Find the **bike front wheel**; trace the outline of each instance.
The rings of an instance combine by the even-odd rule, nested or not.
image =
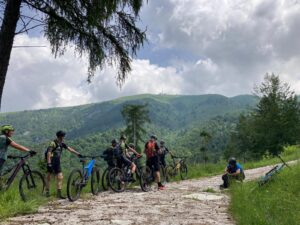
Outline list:
[[[180,167],[180,176],[182,180],[188,179],[187,178],[188,174],[188,169],[186,164],[184,163],[182,163]]]
[[[69,200],[72,201],[76,201],[80,196],[80,195],[82,188],[83,180],[83,176],[80,170],[76,169],[70,173],[70,174],[68,178],[67,187],[67,195]]]
[[[118,168],[114,168],[110,170],[108,174],[109,182],[109,184],[112,190],[116,192],[123,192],[125,190],[126,182],[126,177],[124,171]]]
[[[92,194],[97,195],[99,193],[100,189],[100,172],[99,168],[95,167],[92,169],[91,180],[91,190]]]
[[[146,166],[144,167],[142,167],[140,171],[141,172],[140,177],[140,184],[142,191],[147,192],[152,190],[152,184],[154,181],[152,170],[151,171],[150,167]]]
[[[166,166],[165,169],[165,171],[166,181],[169,182],[171,181],[171,178],[173,178],[175,174],[174,173],[175,170],[174,167],[170,166]]]
[[[19,183],[19,189],[20,195],[23,201],[27,201],[34,200],[41,197],[44,193],[45,187],[45,181],[43,175],[38,171],[29,171],[29,172],[23,175]]]

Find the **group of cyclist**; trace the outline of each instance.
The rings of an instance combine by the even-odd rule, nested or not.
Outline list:
[[[134,144],[126,144],[126,135],[121,135],[119,142],[114,138],[111,142],[111,147],[104,151],[103,155],[107,162],[109,167],[113,167],[115,166],[112,162],[114,157],[117,162],[117,166],[120,167],[123,165],[127,166],[131,168],[131,178],[134,182],[133,174],[135,173],[137,167],[133,161],[130,153],[134,153],[138,159],[142,155],[136,151]],[[164,190],[165,186],[161,183],[160,174],[160,164],[166,166],[165,156],[169,151],[165,146],[165,142],[160,140],[160,147],[157,142],[157,138],[155,135],[151,135],[149,140],[145,144],[144,152],[146,155],[146,164],[149,168],[153,168],[154,173],[156,182],[159,190]]]
[[[61,159],[62,151],[65,149],[81,158],[83,156],[74,149],[65,144],[64,140],[66,133],[60,130],[56,134],[56,139],[51,141],[45,153],[45,158],[47,165],[46,188],[46,196],[50,196],[50,184],[52,175],[56,176],[57,184],[56,182],[57,197],[61,199],[65,198],[62,194],[63,173],[61,167]],[[164,190],[165,186],[161,183],[160,172],[160,165],[166,166],[165,155],[170,152],[166,146],[164,141],[160,141],[160,145],[158,145],[156,136],[152,134],[145,145],[144,152],[146,155],[146,163],[149,168],[153,168],[155,179],[159,190]],[[111,147],[104,152],[104,154],[113,155],[117,157],[117,166],[120,167],[123,165],[130,167],[131,171],[131,178],[134,179],[133,176],[136,170],[136,165],[131,159],[130,153],[134,153],[138,158],[142,155],[136,151],[134,144],[127,144],[125,135],[122,134],[118,142],[115,138],[111,142]],[[7,155],[8,145],[20,151],[27,152],[31,155],[35,155],[37,153],[17,143],[11,139],[14,133],[14,127],[10,125],[1,125],[0,144],[0,176],[4,164],[7,159]],[[244,180],[245,176],[241,165],[237,163],[235,158],[231,158],[225,170],[225,173],[222,178],[224,182],[221,188],[227,188],[229,185],[229,180],[232,178],[240,180]],[[110,164],[109,160],[108,164]]]

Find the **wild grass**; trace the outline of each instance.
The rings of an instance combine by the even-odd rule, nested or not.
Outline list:
[[[230,191],[232,197],[230,206],[230,210],[239,225],[298,225],[300,221],[300,165],[299,162],[297,165],[293,166],[291,170],[287,168],[277,175],[268,183],[265,186],[259,187],[255,181],[232,187]]]

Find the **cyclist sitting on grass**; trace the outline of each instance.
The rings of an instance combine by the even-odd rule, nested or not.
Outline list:
[[[14,129],[12,125],[5,125],[1,126],[0,145],[0,177],[1,175],[2,168],[7,158],[8,145],[16,149],[21,151],[30,153],[30,155],[34,155],[37,153],[34,151],[30,150],[27,148],[19,144],[18,144],[11,139],[14,133]]]
[[[232,158],[230,158],[227,166],[225,169],[225,173],[222,177],[223,183],[223,185],[220,185],[220,188],[228,188],[230,183],[230,180],[233,179],[237,180],[242,181],[245,179],[245,175],[242,167],[239,163],[238,164],[236,160],[233,156]]]
[[[126,144],[126,137],[125,135],[121,135],[120,140],[119,146],[120,152],[119,160],[119,164],[127,166],[130,166],[131,170],[131,175],[133,175],[134,174],[136,170],[136,166],[135,163],[130,160],[129,151],[134,153],[135,154],[139,157],[140,155],[137,151]]]
[[[150,140],[145,144],[145,148],[144,152],[145,152],[147,158],[147,162],[146,163],[149,168],[153,168],[155,177],[155,181],[157,182],[159,191],[160,190],[164,190],[165,188],[164,184],[163,186],[160,179],[160,169],[158,151],[159,151],[159,147],[156,141],[157,139],[158,138],[154,135],[150,135]]]
[[[62,196],[62,192],[63,174],[61,168],[61,164],[60,160],[63,149],[65,149],[72,153],[76,154],[78,157],[82,157],[82,155],[72,148],[68,146],[64,143],[64,139],[66,134],[65,132],[60,130],[56,134],[56,139],[50,143],[48,147],[46,152],[47,168],[46,192],[46,196],[49,197],[50,195],[50,187],[51,175],[53,174],[56,176],[57,180],[57,198],[61,199],[65,199],[66,198]]]

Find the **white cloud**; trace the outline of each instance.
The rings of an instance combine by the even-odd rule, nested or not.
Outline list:
[[[75,105],[112,99],[121,96],[145,93],[194,94],[214,93],[223,94],[229,96],[251,92],[255,83],[262,82],[264,74],[273,72],[280,75],[283,80],[289,82],[296,91],[300,95],[300,76],[299,72],[300,58],[300,43],[299,39],[300,15],[300,3],[295,0],[256,0],[252,1],[244,0],[229,1],[225,0],[166,0],[162,1],[149,1],[142,10],[142,26],[147,26],[148,37],[150,46],[143,59],[134,59],[132,65],[133,69],[121,90],[115,83],[116,70],[109,68],[97,72],[91,84],[86,83],[87,73],[87,59],[77,59],[73,54],[72,48],[62,57],[56,59],[52,56],[49,48],[25,48],[13,49],[3,100],[3,110],[9,111],[25,109]],[[16,37],[15,44],[20,45],[49,45],[45,38],[35,38],[22,35]]]

